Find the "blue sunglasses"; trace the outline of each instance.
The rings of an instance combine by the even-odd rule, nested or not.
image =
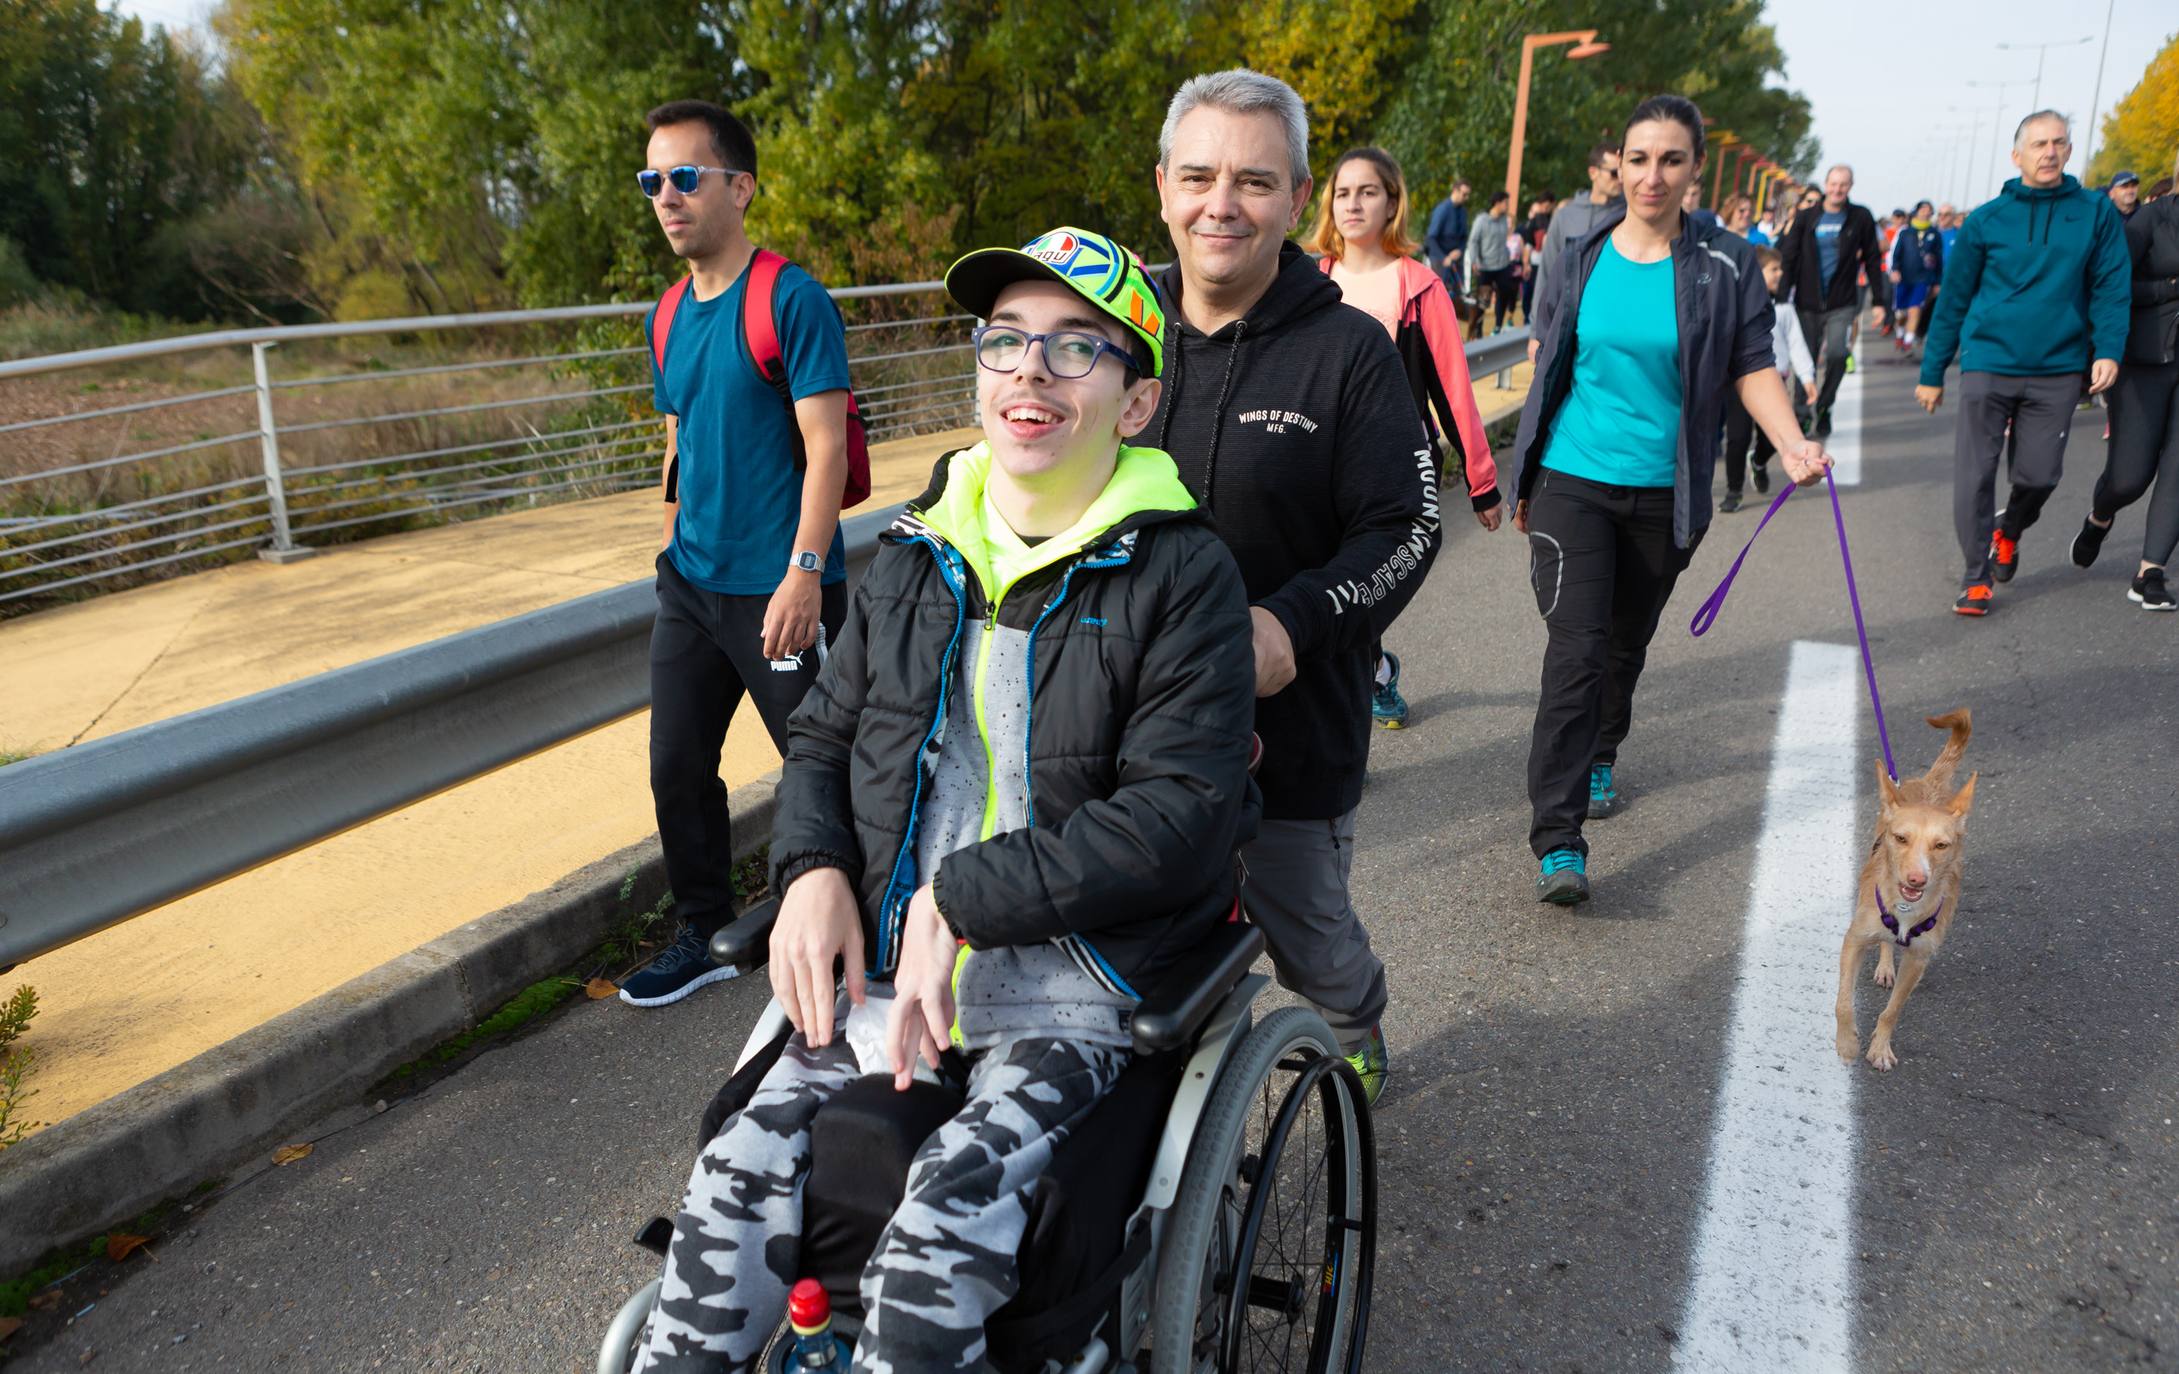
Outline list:
[[[735,169],[694,165],[675,166],[663,173],[648,168],[637,173],[637,179],[644,195],[649,198],[656,198],[669,180],[678,192],[685,195],[696,194],[703,174],[713,171],[727,177],[743,174]]]

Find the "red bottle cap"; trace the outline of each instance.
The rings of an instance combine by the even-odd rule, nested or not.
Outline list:
[[[809,1334],[826,1329],[830,1320],[829,1297],[823,1285],[815,1278],[805,1278],[798,1281],[791,1290],[788,1305],[789,1322],[798,1334]]]

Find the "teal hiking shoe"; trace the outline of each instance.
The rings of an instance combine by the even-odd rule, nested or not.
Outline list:
[[[1396,655],[1387,650],[1382,656],[1390,672],[1385,682],[1374,687],[1371,715],[1376,725],[1389,729],[1403,729],[1408,719],[1409,708],[1399,690],[1400,662]]]
[[[1613,780],[1613,764],[1599,764],[1591,767],[1590,786],[1587,815],[1591,820],[1611,817],[1624,809],[1624,799],[1615,788]]]
[[[1374,1108],[1382,1095],[1389,1072],[1389,1056],[1381,1025],[1372,1026],[1360,1049],[1345,1057],[1361,1079],[1368,1104]]]
[[[1590,894],[1585,872],[1585,856],[1576,849],[1562,848],[1551,852],[1542,859],[1537,884],[1538,900],[1568,906],[1587,900]]]

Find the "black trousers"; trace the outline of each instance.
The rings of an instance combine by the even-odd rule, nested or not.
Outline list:
[[[2109,396],[2111,431],[2105,467],[2094,488],[2092,513],[2105,521],[2155,487],[2148,512],[2142,560],[2158,566],[2168,566],[2179,540],[2179,361],[2160,364],[2123,364]]]
[[[1728,390],[1726,398],[1725,433],[1723,455],[1727,489],[1736,495],[1743,492],[1748,463],[1748,448],[1753,443],[1755,466],[1763,468],[1776,451],[1768,435],[1755,422],[1734,391]],[[1799,386],[1796,380],[1787,378],[1789,390]]]
[[[752,698],[775,746],[785,753],[787,720],[817,675],[821,656],[815,648],[789,660],[767,661],[762,650],[762,627],[770,596],[727,596],[689,584],[664,552],[657,559],[658,613],[651,640],[649,661],[652,695],[650,774],[657,822],[676,911],[699,935],[707,937],[735,916],[728,790],[718,773],[726,729],[745,694]],[[822,588],[820,618],[827,644],[837,636],[844,620],[847,593],[843,582]]]
[[[1539,858],[1560,847],[1588,852],[1580,831],[1587,812],[1589,771],[1594,764],[1612,764],[1631,726],[1631,702],[1663,607],[1695,550],[1674,547],[1672,489],[1610,486],[1547,469],[1542,474],[1530,507],[1531,582],[1549,632],[1528,766],[1532,850]]]
[[[1490,285],[1493,294],[1494,330],[1503,330],[1507,316],[1512,313],[1518,302],[1519,281],[1511,264],[1502,268],[1478,272],[1479,278]]]

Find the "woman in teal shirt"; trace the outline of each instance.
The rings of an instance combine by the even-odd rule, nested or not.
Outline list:
[[[1659,95],[1636,107],[1625,132],[1621,163],[1626,202],[1623,214],[1608,215],[1569,253],[1551,336],[1543,341],[1515,447],[1519,470],[1514,523],[1531,541],[1531,579],[1549,634],[1528,771],[1539,899],[1571,905],[1588,897],[1582,821],[1614,814],[1623,805],[1613,777],[1619,747],[1629,731],[1633,693],[1663,607],[1709,523],[1711,486],[1725,397],[1734,395],[1777,447],[1785,474],[1802,485],[1820,478],[1830,461],[1819,443],[1802,436],[1772,358],[1773,306],[1752,246],[1714,222],[1696,224],[1681,212],[1682,197],[1701,167],[1704,141],[1700,111],[1684,97]]]

